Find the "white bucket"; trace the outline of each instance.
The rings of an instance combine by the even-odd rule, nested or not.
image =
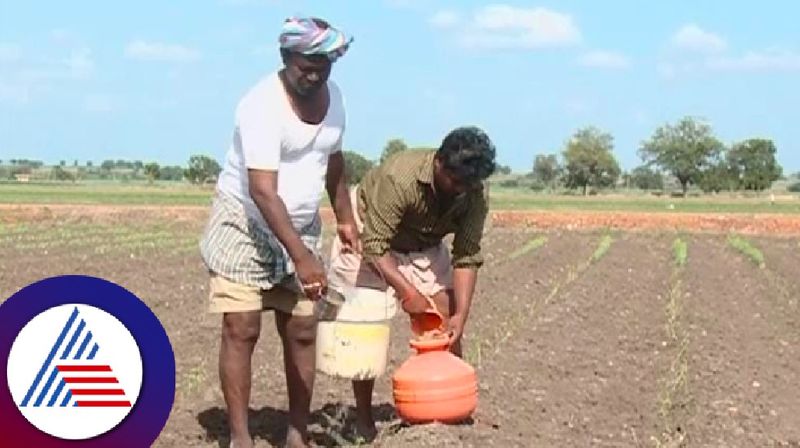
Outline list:
[[[316,370],[331,376],[354,380],[374,379],[382,375],[386,369],[390,337],[390,323],[397,310],[397,303],[393,296],[387,292],[365,288],[352,288],[342,291],[346,301],[341,307],[335,321],[322,321],[318,323],[316,349]]]

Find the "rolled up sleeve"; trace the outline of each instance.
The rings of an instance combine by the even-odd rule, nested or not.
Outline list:
[[[452,254],[452,264],[454,268],[480,268],[483,264],[484,260],[481,247],[481,243],[485,221],[488,211],[488,207],[485,200],[481,197],[471,202],[464,214],[454,234]]]
[[[390,242],[396,234],[404,213],[403,202],[404,194],[392,177],[388,176],[380,179],[367,200],[368,205],[365,212],[363,235],[362,236],[364,254],[369,257],[381,257],[390,249]]]

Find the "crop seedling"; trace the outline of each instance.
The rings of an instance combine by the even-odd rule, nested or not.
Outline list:
[[[688,246],[686,242],[680,238],[677,238],[673,243],[673,251],[674,259],[676,266],[680,268],[684,266],[687,260],[688,252]]]
[[[592,256],[592,261],[595,262],[599,261],[605,254],[608,250],[613,242],[613,237],[609,234],[605,234],[600,241],[595,251]]]
[[[744,255],[760,268],[765,268],[765,263],[764,256],[760,250],[752,245],[749,241],[737,235],[731,235],[728,239],[728,244],[735,249]]]
[[[528,253],[536,250],[543,246],[547,241],[548,238],[543,235],[529,241],[524,245],[509,255],[509,261],[517,258]]]

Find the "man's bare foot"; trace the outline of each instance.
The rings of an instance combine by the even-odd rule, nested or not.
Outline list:
[[[365,439],[364,442],[372,442],[377,436],[378,432],[376,427],[374,421],[370,419],[369,421],[356,421],[356,435],[361,438]]]
[[[254,448],[253,440],[248,436],[244,436],[242,437],[232,437],[230,445],[230,448]]]
[[[287,433],[286,440],[284,446],[287,448],[311,448],[307,435],[303,434],[295,428],[289,426]]]

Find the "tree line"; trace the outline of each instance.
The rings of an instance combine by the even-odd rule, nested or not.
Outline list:
[[[622,172],[613,153],[614,147],[612,135],[595,127],[580,128],[567,142],[561,154],[540,154],[535,157],[530,177],[535,181],[534,187],[543,189],[561,186],[572,189],[580,189],[585,195],[589,189],[597,190],[616,186],[621,179],[625,184],[647,190],[664,190],[665,176],[672,176],[680,186],[682,194],[686,196],[689,186],[696,186],[705,192],[736,191],[743,190],[762,191],[770,188],[774,182],[782,177],[783,171],[776,159],[776,146],[772,140],[763,138],[752,138],[726,145],[715,136],[710,125],[692,117],[685,117],[674,124],[666,124],[658,128],[650,138],[642,142],[637,152],[643,163],[626,174]]]
[[[674,124],[666,124],[658,128],[651,137],[641,143],[638,154],[643,164],[626,173],[622,172],[614,153],[614,140],[611,134],[592,126],[579,129],[568,139],[560,153],[536,154],[531,172],[526,176],[533,180],[532,188],[538,190],[564,188],[580,190],[583,194],[623,184],[645,190],[664,190],[666,179],[671,177],[679,184],[682,194],[686,195],[690,186],[695,186],[706,192],[734,191],[743,190],[762,191],[770,188],[774,182],[782,177],[783,171],[776,159],[777,148],[771,139],[753,138],[727,145],[716,137],[710,125],[694,117],[684,117]],[[387,142],[378,161],[373,161],[356,152],[346,151],[347,176],[353,184],[358,182],[370,168],[395,154],[409,149],[402,139],[392,139]],[[497,174],[511,174],[511,169],[506,166],[499,166]],[[503,182],[510,187],[519,183],[517,179],[509,179]],[[790,187],[790,191],[800,191],[800,181]]]
[[[716,137],[710,125],[694,117],[685,117],[674,124],[666,124],[656,129],[652,136],[641,143],[638,154],[643,163],[627,173],[623,173],[614,154],[614,140],[611,134],[592,126],[579,129],[568,139],[560,153],[541,154],[535,155],[532,170],[525,176],[532,180],[531,188],[538,190],[564,188],[580,190],[583,194],[603,189],[612,188],[620,184],[645,190],[664,190],[666,178],[675,179],[685,197],[690,186],[694,186],[706,192],[749,190],[762,191],[770,188],[774,182],[782,177],[783,170],[776,160],[776,147],[772,140],[764,138],[752,138],[726,145]],[[70,168],[63,160],[49,171],[46,178],[58,180],[109,179],[122,180],[145,179],[151,182],[158,180],[186,181],[196,184],[205,184],[215,181],[221,170],[217,161],[207,155],[191,155],[186,166],[162,166],[154,162],[115,160],[104,160],[98,167],[89,162],[80,167],[76,159]],[[398,153],[412,149],[433,149],[429,148],[410,148],[401,138],[392,138],[385,145],[378,160],[372,160],[355,151],[345,150],[345,171],[350,184],[357,184],[371,168]],[[6,165],[0,159],[0,178],[14,179],[16,175],[44,170],[42,161],[23,159],[10,159]],[[496,174],[503,175],[511,174],[510,167],[500,165]],[[800,172],[797,180],[788,190],[800,192]],[[518,184],[516,178],[504,181],[507,185]]]
[[[0,179],[15,180],[21,175],[43,180],[70,181],[75,182],[85,180],[117,180],[121,181],[140,180],[146,180],[151,183],[156,180],[175,181],[186,181],[196,184],[204,184],[214,181],[221,170],[219,163],[211,157],[204,155],[192,155],[189,160],[187,166],[169,165],[161,165],[155,162],[130,161],[121,159],[115,160],[104,160],[98,167],[91,161],[87,161],[82,166],[76,159],[70,164],[63,160],[49,168],[41,161],[25,159],[10,159],[5,163],[0,159]]]

